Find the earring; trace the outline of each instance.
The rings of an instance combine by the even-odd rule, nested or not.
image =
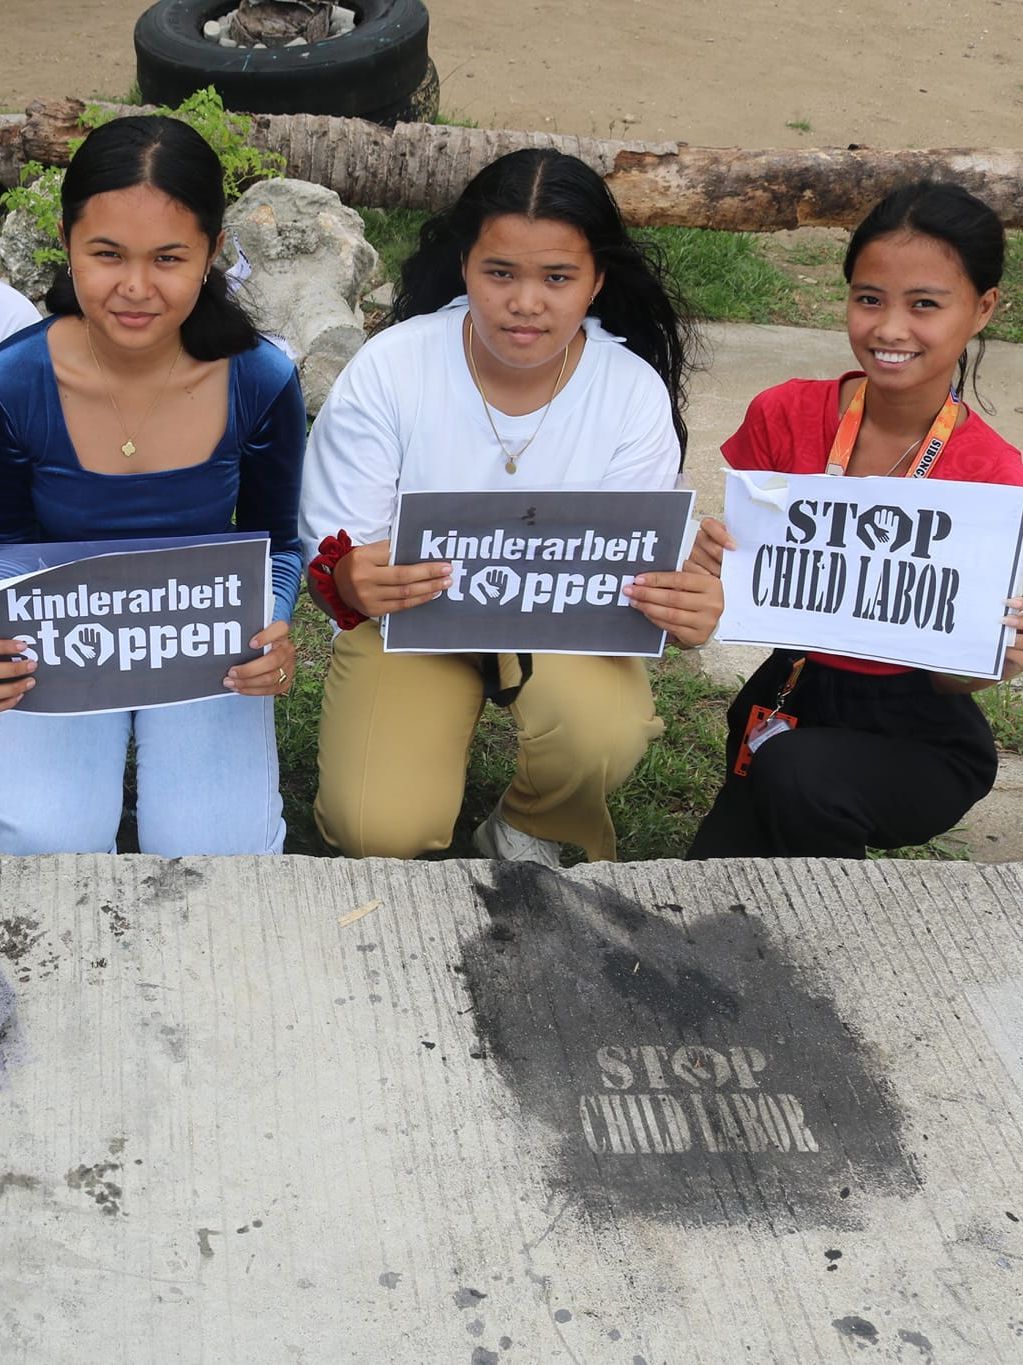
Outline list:
[[[69,263],[66,267],[67,273],[69,279],[73,277],[72,269]]]
[[[207,270],[203,278],[203,285],[207,284],[209,277],[209,270]]]

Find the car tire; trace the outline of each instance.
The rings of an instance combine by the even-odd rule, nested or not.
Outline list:
[[[138,82],[144,102],[175,106],[199,89],[212,85],[218,90],[226,108],[255,113],[306,113],[358,117],[390,125],[405,115],[424,83],[429,87],[432,66],[427,51],[429,16],[421,0],[352,0],[359,18],[355,28],[346,35],[298,47],[256,49],[244,47],[226,48],[202,37],[203,24],[231,12],[238,0],[159,0],[138,19],[134,33]]]

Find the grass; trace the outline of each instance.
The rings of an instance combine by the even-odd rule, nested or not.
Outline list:
[[[989,722],[997,744],[1002,749],[1015,754],[1023,754],[1023,691],[1017,681],[986,689],[978,694],[978,701]]]
[[[813,326],[834,330],[844,329],[846,289],[841,270],[848,234],[836,229],[804,229],[773,234],[730,233],[704,229],[658,228],[637,232],[637,237],[652,243],[697,315],[709,320]],[[429,215],[422,211],[361,209],[368,239],[380,254],[382,275],[396,281],[402,260],[416,247],[420,227]],[[986,334],[991,338],[1023,343],[1023,232],[1007,233],[1007,249],[1000,304]]]
[[[808,133],[812,131],[812,126],[809,120],[801,117],[793,120],[787,121],[785,126],[789,129],[803,133]]]
[[[665,659],[653,666],[652,681],[658,711],[665,721],[665,737],[648,751],[628,784],[612,798],[611,809],[619,838],[619,858],[629,860],[683,856],[696,827],[714,797],[722,774],[725,732],[725,712],[732,694],[694,671],[685,652],[669,648]],[[330,628],[304,592],[292,624],[297,653],[295,682],[288,696],[277,702],[277,730],[289,853],[321,855],[327,852],[311,819],[316,787],[316,745],[323,677],[329,660]],[[470,856],[471,832],[497,802],[514,771],[516,741],[514,723],[508,712],[487,706],[472,747],[464,802],[450,851],[440,856]],[[577,861],[583,856],[578,850],[565,861]]]

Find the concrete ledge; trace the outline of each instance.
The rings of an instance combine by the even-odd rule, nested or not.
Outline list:
[[[0,1128],[5,1237],[0,1252],[0,1357],[5,1365],[116,1362],[508,1362],[845,1361],[876,1345],[879,1359],[976,1363],[1020,1360],[1019,1264],[1023,1264],[1020,866],[742,862],[599,865],[558,875],[524,864],[64,857],[0,861],[0,960],[18,995],[17,1025],[4,1036]]]

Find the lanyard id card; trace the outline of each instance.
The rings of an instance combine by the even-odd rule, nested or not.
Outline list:
[[[757,705],[752,706],[733,769],[734,774],[740,777],[747,776],[753,756],[759,748],[771,738],[798,726],[798,717],[781,711],[781,707],[796,685],[805,664],[805,656],[795,661],[786,681],[780,690],[773,709]]]
[[[907,478],[926,478],[930,474],[955,428],[958,418],[959,398],[952,389],[923,440],[916,458],[906,474]],[[867,384],[865,379],[856,390],[842,418],[827,459],[825,474],[841,476],[845,474],[855,446],[864,414]]]
[[[761,746],[774,736],[796,727],[799,719],[791,715],[754,704],[751,710],[733,770],[738,777],[747,776],[753,756]]]

